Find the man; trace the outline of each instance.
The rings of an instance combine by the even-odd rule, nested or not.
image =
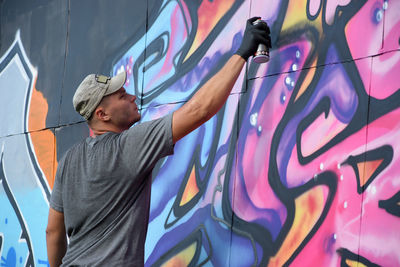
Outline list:
[[[86,77],[77,89],[73,99],[74,107],[87,121],[95,136],[90,137],[72,147],[59,162],[50,204],[48,223],[46,231],[47,249],[50,266],[69,266],[73,265],[86,266],[144,266],[144,245],[148,224],[152,170],[159,159],[173,153],[173,147],[176,142],[215,115],[224,104],[247,59],[256,52],[258,44],[262,43],[270,47],[269,28],[263,24],[252,25],[257,18],[251,18],[247,22],[243,40],[239,49],[228,61],[220,71],[202,86],[190,100],[176,111],[162,118],[131,127],[141,116],[135,103],[136,97],[127,93],[123,87],[127,75],[123,72],[111,78],[105,76],[92,74]],[[69,243],[67,248],[66,234],[69,238]]]

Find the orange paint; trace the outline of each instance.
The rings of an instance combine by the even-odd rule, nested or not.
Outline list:
[[[361,162],[357,164],[360,180],[360,185],[362,186],[366,184],[376,170],[380,165],[382,163],[383,159],[381,159],[379,160],[369,161],[365,162]]]
[[[210,33],[214,28],[218,22],[229,10],[232,6],[235,0],[214,0],[216,1],[203,0],[198,10],[198,24],[197,29],[192,29],[196,31],[196,35],[193,42],[191,47],[188,52],[184,60],[185,61],[193,54],[204,41]]]
[[[307,16],[307,1],[290,0],[288,4],[287,10],[282,28],[282,32],[289,31],[296,29],[300,29],[306,27],[314,26],[320,32],[322,32],[322,18],[321,11],[318,17],[314,21],[310,21]]]
[[[307,202],[306,204],[308,209],[311,214],[316,214],[314,213],[318,212],[318,203],[316,203],[316,199],[312,197],[308,196],[310,197],[307,197],[306,202]]]
[[[367,266],[357,261],[353,261],[353,260],[346,259],[345,261],[347,265],[347,266],[352,267],[365,267]]]
[[[275,256],[271,258],[268,266],[282,266],[290,257],[300,245],[301,243],[310,232],[322,213],[326,200],[324,196],[324,186],[318,186],[311,189],[298,197],[295,201],[295,215],[292,227],[290,230],[278,252]]]
[[[163,267],[184,267],[189,265],[193,258],[195,254],[196,250],[196,243],[192,243],[190,246],[181,251],[176,255],[171,258],[166,262],[161,266]]]
[[[300,96],[305,92],[313,79],[316,71],[316,68],[310,68],[307,72],[307,74],[296,96],[295,101],[297,101]],[[315,66],[317,61],[317,59],[316,57],[311,65],[311,66]]]
[[[36,79],[34,84],[31,97],[28,121],[28,129],[38,163],[44,174],[51,189],[54,183],[55,171],[57,167],[56,154],[56,142],[54,133],[51,130],[47,129],[45,124],[48,111],[48,106],[47,102],[42,93],[36,90]]]
[[[192,170],[186,185],[184,192],[183,192],[180,204],[180,206],[182,206],[189,202],[195,195],[199,193],[199,189],[197,185],[195,171],[195,167],[193,166]]]

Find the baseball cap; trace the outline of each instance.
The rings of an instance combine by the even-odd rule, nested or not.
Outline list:
[[[119,90],[125,84],[126,78],[126,73],[127,72],[123,71],[113,77],[110,77],[102,75],[95,74],[91,74],[85,77],[85,78],[78,87],[73,97],[73,105],[76,111],[83,117],[88,120],[104,96],[109,95]]]

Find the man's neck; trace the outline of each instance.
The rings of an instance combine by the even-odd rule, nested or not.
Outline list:
[[[106,126],[102,126],[104,127],[90,127],[93,133],[93,137],[96,137],[104,134],[109,132],[120,133],[123,131],[123,130],[116,127]]]

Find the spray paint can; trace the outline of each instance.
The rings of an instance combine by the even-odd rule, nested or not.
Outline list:
[[[263,44],[259,44],[256,52],[253,58],[253,61],[256,63],[264,63],[268,62],[270,58],[269,53],[269,48]],[[254,25],[261,23],[267,24],[266,22],[260,19],[257,20],[253,22],[253,26]]]

